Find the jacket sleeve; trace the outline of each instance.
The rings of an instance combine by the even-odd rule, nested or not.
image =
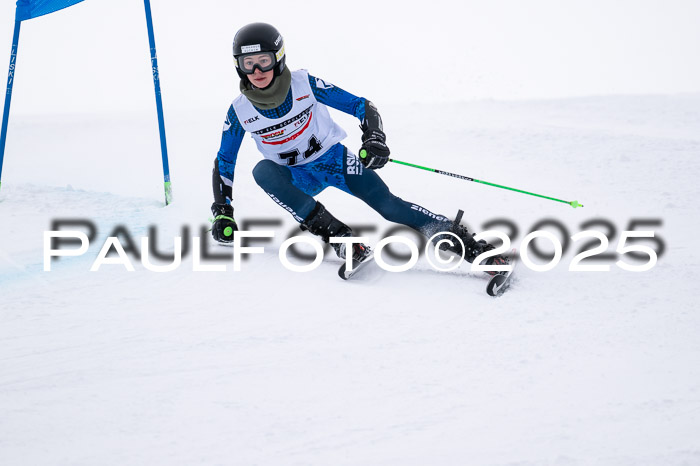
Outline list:
[[[356,117],[361,121],[365,118],[365,98],[358,97],[338,87],[319,78],[317,78],[309,74],[309,82],[315,98],[321,103],[325,105]]]
[[[215,202],[231,204],[232,196],[232,189],[235,167],[239,150],[245,134],[243,129],[232,105],[231,105],[228,110],[223,129],[220,147],[214,166],[213,187]]]

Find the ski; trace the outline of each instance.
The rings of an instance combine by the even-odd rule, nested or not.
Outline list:
[[[517,259],[517,249],[512,249],[509,255],[509,264],[513,265],[512,270],[507,272],[499,272],[489,280],[486,289],[487,294],[494,297],[500,296],[509,289],[512,282],[513,275],[517,267],[518,262]]]
[[[352,271],[346,271],[346,267],[347,263],[344,261],[338,271],[338,276],[344,280],[347,280],[354,276],[358,272],[367,266],[367,265],[374,260],[372,252],[368,255],[363,257],[362,260],[352,259],[353,264]]]

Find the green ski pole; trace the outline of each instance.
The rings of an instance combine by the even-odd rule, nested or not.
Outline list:
[[[584,206],[576,201],[567,201],[522,190],[501,185],[453,173],[409,163],[392,159],[388,160],[395,163],[420,169],[465,180],[483,184],[526,194],[567,204],[575,208]],[[368,155],[363,148],[360,152],[360,157],[364,158]]]

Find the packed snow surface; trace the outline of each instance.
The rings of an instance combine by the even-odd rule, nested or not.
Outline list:
[[[225,108],[195,112],[169,111],[166,120],[175,203],[165,207],[155,114],[17,115],[11,120],[0,198],[0,465],[380,464],[385,465],[467,464],[502,465],[700,465],[700,328],[697,238],[700,159],[700,96],[680,95],[599,97],[515,102],[481,101],[452,104],[380,105],[394,158],[583,204],[581,208],[392,164],[378,172],[396,195],[451,218],[462,208],[465,222],[478,233],[493,219],[510,219],[519,229],[510,239],[516,247],[541,219],[560,223],[565,232],[550,224],[541,228],[570,243],[557,267],[541,273],[521,264],[516,285],[499,299],[485,295],[486,276],[465,266],[454,272],[435,272],[423,257],[409,272],[393,273],[374,267],[348,283],[336,277],[340,261],[331,254],[312,272],[297,273],[284,269],[276,253],[286,236],[299,234],[292,219],[257,187],[250,172],[260,158],[250,138],[244,142],[236,171],[234,201],[236,220],[277,220],[277,226],[251,225],[250,230],[271,230],[276,235],[236,273],[230,260],[215,262],[226,271],[196,272],[190,252],[175,271],[150,272],[132,255],[133,273],[114,263],[89,271],[107,239],[117,227],[136,243],[154,227],[160,251],[173,252],[175,236],[201,237],[212,253],[231,254],[199,233],[210,217],[211,173]],[[569,237],[590,228],[609,236],[608,253],[615,253],[622,232],[639,219],[649,222],[633,229],[654,231],[655,238],[638,242],[663,251],[651,271],[627,272],[614,261],[642,264],[625,255],[606,260],[608,272],[571,272],[567,268],[588,238],[574,243]],[[50,272],[44,271],[44,232],[60,219],[83,219],[94,223],[97,235],[84,255],[52,260]],[[366,234],[374,244],[393,226],[358,200],[330,188],[318,197],[331,212],[349,224],[375,226]],[[360,138],[356,120],[333,113],[350,134],[345,143],[356,152]],[[535,243],[545,252],[552,246],[542,238]]]

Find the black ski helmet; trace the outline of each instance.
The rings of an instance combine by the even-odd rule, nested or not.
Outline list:
[[[263,52],[271,52],[275,55],[276,63],[274,69],[274,76],[280,76],[285,66],[285,58],[284,41],[278,30],[270,24],[258,22],[249,24],[239,29],[234,38],[233,45],[233,54],[237,72],[241,79],[246,79],[247,75],[240,70],[238,62],[238,58],[245,55]]]

